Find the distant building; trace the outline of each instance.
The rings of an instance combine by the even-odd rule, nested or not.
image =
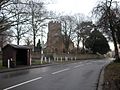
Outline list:
[[[50,23],[49,21],[48,28],[47,40],[46,47],[46,51],[50,53],[63,53],[65,50],[65,46],[63,42],[64,36],[63,34],[62,36],[61,29],[61,23],[56,21],[55,22],[51,21]],[[72,50],[74,47],[74,42],[73,44],[72,40],[70,40],[69,50]]]

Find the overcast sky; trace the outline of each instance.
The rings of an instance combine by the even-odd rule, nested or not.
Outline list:
[[[54,3],[49,5],[48,6],[48,10],[52,10],[58,13],[70,14],[81,13],[86,14],[84,15],[89,16],[91,11],[92,11],[93,7],[95,7],[98,3],[98,1],[103,1],[101,0],[50,0]],[[120,0],[112,0],[115,1],[120,1]]]
[[[48,5],[48,10],[51,10],[56,12],[57,13],[68,14],[72,14],[81,13],[85,15],[86,16],[90,16],[91,14],[92,9],[97,5],[99,1],[103,1],[101,0],[50,0],[54,3]],[[113,51],[113,43],[110,43],[110,46]],[[120,0],[112,0],[115,1],[120,1]]]

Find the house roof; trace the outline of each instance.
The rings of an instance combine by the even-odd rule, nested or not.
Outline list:
[[[16,45],[12,44],[8,44],[3,48],[10,46],[16,49],[32,49],[30,47],[21,45]]]

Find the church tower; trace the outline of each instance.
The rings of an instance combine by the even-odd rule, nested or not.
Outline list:
[[[64,53],[65,52],[65,48],[64,41],[63,42],[64,38],[64,34],[63,36],[61,32],[62,27],[60,22],[56,21],[54,22],[52,21],[48,23],[48,32],[47,36],[46,51],[49,53]],[[71,41],[70,39],[69,50],[72,50],[74,47],[74,42],[73,44],[72,39]]]
[[[49,21],[48,28],[47,43],[47,51],[51,53],[55,53],[54,52],[56,53],[59,52],[63,52],[63,43],[61,31],[61,23],[57,21],[53,22],[55,21],[51,21],[50,23]]]

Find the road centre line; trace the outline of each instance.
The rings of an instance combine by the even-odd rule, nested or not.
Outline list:
[[[28,83],[38,80],[44,77],[39,77],[34,79],[33,79],[20,83],[9,87],[2,90],[9,90],[15,88],[19,86],[21,86]],[[57,74],[71,69],[69,68],[65,68],[67,69],[63,69],[58,71],[53,72],[52,74]],[[77,68],[81,66],[86,65],[84,64],[79,63],[81,64],[73,67],[76,68]],[[85,64],[89,64],[91,63],[87,63]]]
[[[85,63],[83,64],[79,64],[81,65],[74,66],[74,68],[78,68],[78,67],[90,64],[92,63]]]
[[[86,65],[90,64],[92,63],[86,63]]]
[[[80,65],[74,66],[74,68],[79,68],[77,67],[84,66],[82,64]]]
[[[69,70],[71,68],[68,68],[61,70],[51,73],[54,74],[55,74],[63,72]]]
[[[34,79],[33,79],[20,83],[7,88],[3,89],[4,90],[9,90],[22,85],[35,81],[41,79],[43,77],[39,77]]]

